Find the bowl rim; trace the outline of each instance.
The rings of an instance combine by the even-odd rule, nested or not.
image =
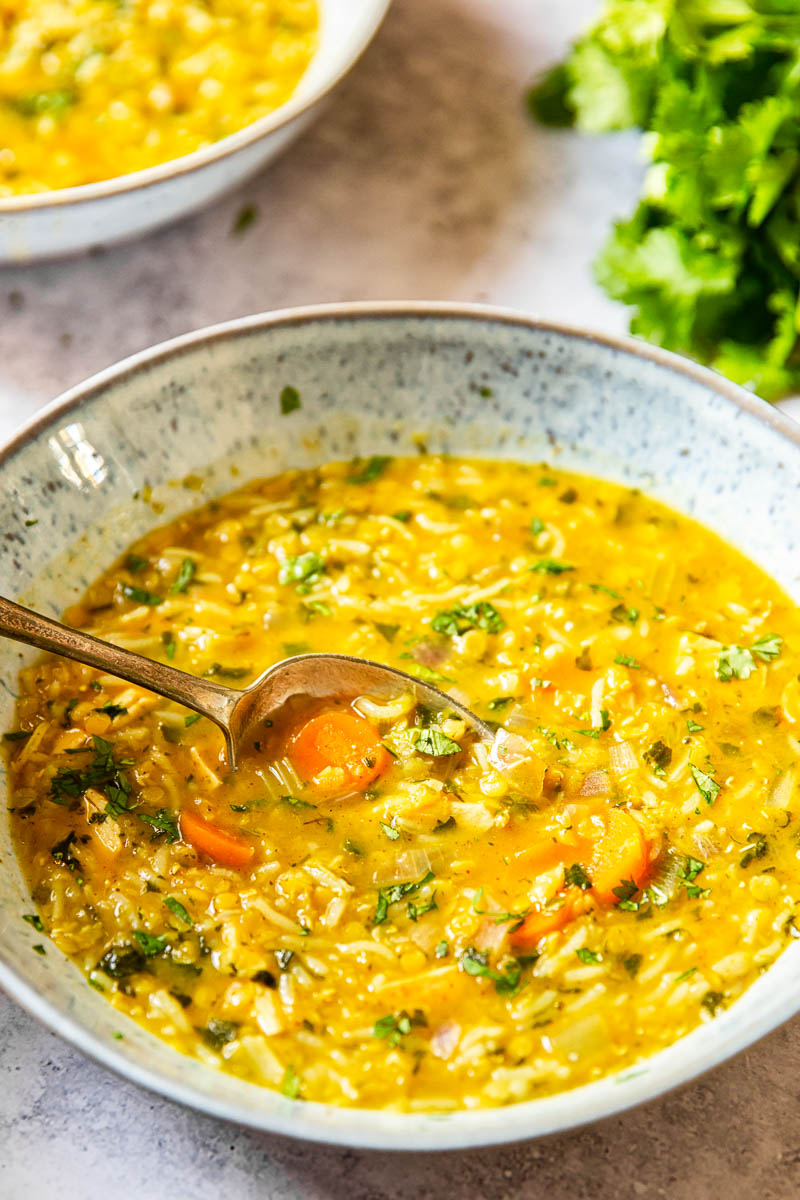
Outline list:
[[[47,191],[0,198],[0,220],[4,217],[67,207],[143,190],[168,180],[192,173],[238,152],[286,126],[309,112],[329,94],[352,69],[364,53],[385,19],[392,0],[366,0],[367,5],[360,19],[361,26],[349,53],[332,74],[327,74],[308,95],[299,100],[296,96],[302,77],[291,96],[274,110],[253,122],[207,146],[150,167],[91,183]],[[321,42],[314,54],[319,53]]]
[[[308,1102],[298,1105],[288,1101],[274,1110],[260,1109],[256,1099],[265,1090],[252,1084],[254,1102],[213,1096],[132,1060],[41,995],[3,959],[0,950],[0,987],[43,1025],[98,1064],[160,1096],[203,1113],[263,1131],[320,1143],[361,1149],[405,1151],[460,1150],[511,1143],[578,1128],[655,1099],[694,1080],[772,1032],[800,1009],[800,995],[773,993],[745,1025],[730,1027],[724,1014],[713,1022],[714,1035],[703,1025],[629,1070],[563,1092],[506,1106],[445,1114],[405,1114]],[[261,330],[362,318],[379,319],[426,318],[516,326],[606,347],[688,378],[772,428],[800,451],[800,424],[712,370],[634,338],[602,333],[559,322],[544,320],[509,308],[463,303],[416,301],[368,301],[304,306],[241,317],[184,334],[126,357],[65,391],[36,414],[0,448],[0,469],[53,421],[79,408],[109,385],[126,381],[152,366],[201,347]],[[693,1039],[693,1054],[682,1055],[676,1048]]]

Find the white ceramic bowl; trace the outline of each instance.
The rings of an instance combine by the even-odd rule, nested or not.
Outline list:
[[[59,613],[123,549],[147,530],[253,477],[357,454],[416,454],[415,434],[437,452],[556,463],[636,486],[701,520],[758,561],[800,601],[800,427],[748,393],[697,366],[637,342],[602,338],[492,310],[409,304],[341,306],[248,318],[181,338],[136,356],[66,393],[0,453],[0,589],[48,613]],[[139,1083],[204,1111],[281,1133],[356,1146],[414,1150],[459,1148],[536,1136],[589,1121],[649,1099],[697,1075],[760,1037],[800,1009],[800,944],[794,943],[740,1000],[676,1044],[636,1067],[566,1093],[503,1108],[438,1116],[353,1110],[289,1100],[180,1055],[114,1010],[51,944],[44,958],[30,951],[42,937],[21,919],[31,907],[3,819],[0,823],[0,985],[51,1028],[91,1056]],[[0,730],[13,727],[13,684],[20,665],[36,655],[0,639]],[[302,409],[281,417],[279,395],[288,383],[302,395]],[[191,473],[203,476],[202,493],[169,484]],[[161,510],[133,497],[149,481]]]
[[[292,142],[314,118],[329,93],[351,69],[382,22],[391,0],[319,0],[321,23],[319,47],[292,97],[275,111],[234,134],[193,153],[144,170],[92,184],[27,196],[0,198],[0,263],[23,263],[73,254],[100,245],[137,236],[199,209],[254,174]]]

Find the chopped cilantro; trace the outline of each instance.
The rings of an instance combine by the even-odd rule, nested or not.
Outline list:
[[[545,523],[538,517],[533,517],[530,523],[529,530],[532,535],[536,536],[545,531],[546,527]]]
[[[449,945],[448,940],[444,939],[435,945],[434,954],[436,958],[443,958],[449,956]]]
[[[186,593],[196,573],[197,567],[195,561],[189,557],[185,557],[182,561],[175,579],[170,589],[172,594]]]
[[[513,958],[508,958],[498,965],[505,966],[504,970],[498,971],[489,967],[487,954],[469,946],[461,955],[458,963],[467,975],[487,978],[493,981],[498,995],[505,996],[513,996],[519,989],[522,968],[518,960]]]
[[[182,903],[173,897],[169,896],[164,899],[164,905],[178,918],[191,927],[193,924],[193,920]]]
[[[149,560],[141,556],[132,553],[127,556],[124,566],[131,572],[135,574],[140,572],[146,568],[149,564]]]
[[[748,867],[753,861],[763,858],[766,854],[768,849],[767,840],[764,834],[754,831],[749,834],[746,840],[750,848],[745,852],[740,860],[740,867]]]
[[[281,795],[280,802],[295,810],[315,810],[317,806],[301,798],[290,795]]]
[[[318,582],[326,568],[325,563],[321,556],[314,552],[307,552],[301,555],[288,557],[280,569],[278,578],[280,583],[284,585],[295,584],[299,592],[306,593],[314,583]]]
[[[258,210],[254,204],[250,203],[243,206],[239,211],[234,219],[231,228],[231,234],[240,235],[250,228],[252,224],[256,221]]]
[[[373,1037],[384,1040],[392,1047],[400,1045],[402,1038],[410,1033],[414,1024],[424,1024],[424,1018],[416,1020],[405,1011],[398,1014],[389,1014],[376,1020],[373,1026]]]
[[[201,719],[202,715],[201,713],[196,713],[188,715],[184,718],[184,726],[189,727]]]
[[[717,674],[720,681],[727,682],[734,678],[746,680],[756,668],[755,658],[767,664],[780,654],[783,639],[777,635],[764,635],[753,643],[749,649],[736,646],[726,647],[721,653],[717,663]]]
[[[714,803],[721,789],[721,785],[715,780],[711,774],[703,771],[695,765],[690,763],[691,773],[698,790],[710,806]]]
[[[651,767],[655,774],[663,776],[670,765],[672,760],[672,749],[659,739],[651,745],[643,754],[643,758]]]
[[[779,635],[771,634],[760,636],[751,646],[751,653],[762,661],[768,662],[779,656],[783,642],[783,640]]]
[[[625,969],[633,979],[636,975],[641,965],[642,959],[642,954],[632,954],[621,959],[622,964]]]
[[[136,814],[141,820],[151,826],[154,832],[152,836],[154,840],[164,834],[167,843],[172,843],[180,839],[180,834],[175,814],[166,808],[161,808],[154,814],[140,812]]]
[[[529,568],[531,571],[546,574],[557,575],[575,570],[574,566],[552,559],[545,558],[540,560]]]
[[[602,962],[602,955],[586,947],[582,947],[576,950],[577,957],[586,965],[593,965]]]
[[[218,662],[214,662],[203,673],[204,677],[215,677],[231,679],[241,679],[251,674],[251,669],[248,667],[236,667],[226,666]]]
[[[145,955],[140,948],[129,944],[112,945],[105,953],[99,961],[96,968],[111,978],[117,980],[123,980],[145,969],[146,963]]]
[[[628,655],[620,654],[614,658],[614,663],[634,669],[641,669],[641,664],[634,658]]]
[[[724,996],[722,992],[709,990],[702,998],[700,1003],[712,1016],[716,1015],[717,1010],[724,1001]]]
[[[128,760],[115,760],[113,744],[95,735],[92,739],[93,756],[86,768],[60,768],[51,779],[49,799],[58,804],[65,805],[78,798],[89,788],[102,792],[108,801],[106,812],[115,817],[132,807],[131,795],[132,785],[122,768],[131,764]]]
[[[375,627],[388,643],[392,643],[394,640],[400,628],[400,624],[391,624],[375,622]]]
[[[361,469],[352,474],[347,477],[348,482],[356,484],[365,484],[373,481],[381,476],[392,461],[390,456],[373,455],[369,458]]]
[[[691,718],[686,721],[687,729],[690,733],[699,732],[704,730],[704,726],[699,724]]]
[[[215,1051],[220,1052],[222,1047],[236,1038],[238,1027],[237,1023],[218,1018],[211,1018],[206,1028],[201,1031],[204,1041]]]
[[[403,523],[407,523],[411,520],[413,513],[409,510],[400,510],[390,515],[395,519]]]
[[[623,603],[618,603],[611,611],[610,615],[613,620],[618,623],[627,623],[635,624],[639,616],[639,610],[633,607],[629,608]]]
[[[430,727],[422,730],[417,739],[415,745],[415,751],[434,757],[443,757],[462,753],[462,747],[458,742],[445,735],[441,730]]]
[[[433,871],[428,871],[423,877],[416,881],[412,881],[387,886],[379,889],[375,913],[373,920],[373,925],[379,925],[386,921],[389,907],[416,892],[435,878]]]
[[[46,956],[46,950],[43,944],[37,943],[32,946],[31,949],[38,954],[42,956]]]
[[[425,904],[421,905],[416,905],[413,901],[409,901],[407,905],[407,915],[412,922],[416,923],[420,916],[437,909],[436,896],[436,891],[434,890],[429,901]]]
[[[155,936],[141,930],[133,930],[133,936],[146,957],[152,957],[161,954],[167,946],[168,940],[166,936]]]
[[[291,385],[287,385],[282,390],[280,396],[280,410],[282,415],[287,415],[301,408],[301,399],[298,390]]]
[[[3,734],[3,739],[10,743],[27,740],[31,737],[32,731],[17,730],[15,731],[7,732]]]
[[[389,840],[394,841],[400,839],[400,833],[396,828],[381,821],[379,823],[381,828]]]
[[[488,707],[490,711],[497,711],[501,710],[516,699],[515,696],[493,697],[488,703]]]
[[[684,981],[691,977],[698,970],[697,966],[692,966],[677,976],[674,981],[676,984]]]
[[[127,714],[128,710],[126,707],[110,703],[109,703],[101,707],[97,707],[93,709],[94,712],[107,714],[113,719],[118,716]]]
[[[123,584],[121,589],[124,596],[129,599],[139,604],[149,606],[157,606],[163,603],[163,597],[142,588],[133,585]]]
[[[452,609],[439,612],[430,623],[435,632],[450,636],[459,635],[472,628],[478,628],[492,634],[499,633],[505,626],[505,621],[493,606],[489,602],[481,601],[468,606],[456,606]]]
[[[38,914],[24,914],[22,919],[29,924],[38,932],[42,933],[45,931],[43,922]]]
[[[283,1095],[290,1099],[295,1100],[299,1098],[302,1081],[300,1076],[296,1071],[293,1065],[289,1064],[286,1068],[283,1077],[281,1085],[281,1090]]]
[[[574,863],[567,867],[565,871],[564,879],[566,887],[575,886],[583,890],[589,890],[592,886],[592,882],[585,869],[580,863]]]

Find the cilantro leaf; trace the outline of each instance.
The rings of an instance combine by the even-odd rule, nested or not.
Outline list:
[[[287,415],[301,408],[301,401],[299,392],[292,385],[287,385],[282,390],[280,394],[280,410],[282,415]]]
[[[167,945],[168,940],[166,936],[155,936],[141,930],[133,930],[133,938],[138,942],[139,946],[146,957],[151,957],[162,953]]]
[[[375,914],[373,918],[373,925],[379,925],[386,921],[390,906],[415,893],[435,878],[433,871],[428,871],[420,880],[386,886],[379,889]]]
[[[556,560],[544,558],[540,560],[529,568],[533,572],[557,575],[575,570],[574,566]]]
[[[178,918],[189,926],[193,926],[193,920],[182,903],[170,895],[164,899],[164,905]]]
[[[321,556],[314,552],[307,552],[301,555],[289,556],[281,567],[278,575],[279,583],[284,585],[293,584],[298,585],[298,591],[307,592],[312,584],[318,581],[325,570],[325,563]]]
[[[123,584],[121,589],[124,596],[138,604],[149,606],[157,606],[163,603],[163,597],[142,588],[133,585]]]
[[[416,752],[435,757],[441,757],[454,755],[463,752],[460,744],[446,735],[440,730],[429,726],[421,731],[416,741],[415,746]]]
[[[197,566],[193,559],[186,557],[182,561],[175,580],[170,589],[171,593],[175,594],[187,592],[190,584],[196,573]]]
[[[440,612],[431,622],[431,626],[436,632],[452,636],[459,635],[472,628],[478,628],[492,634],[499,633],[505,626],[506,622],[494,607],[489,602],[481,601],[468,606],[456,606],[452,609]]]
[[[574,863],[565,869],[564,881],[566,887],[575,886],[583,890],[589,890],[592,886],[592,882],[583,866],[579,863]]]
[[[361,469],[347,477],[347,482],[357,484],[363,484],[372,482],[383,474],[393,459],[389,456],[374,455],[369,458]]]
[[[459,958],[459,965],[466,974],[476,977],[484,977],[493,981],[498,995],[503,996],[514,996],[519,989],[522,967],[519,961],[514,958],[507,958],[500,965],[506,968],[500,972],[489,967],[487,954],[472,947],[467,947]]]
[[[715,801],[719,793],[722,789],[720,784],[713,777],[713,775],[703,771],[694,764],[690,764],[690,770],[697,788],[708,804],[712,805]]]

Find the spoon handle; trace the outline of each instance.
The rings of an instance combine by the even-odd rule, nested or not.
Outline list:
[[[209,718],[222,728],[229,740],[228,720],[241,694],[216,682],[199,678],[78,631],[34,612],[0,596],[0,635],[71,659],[106,672],[177,702]]]

